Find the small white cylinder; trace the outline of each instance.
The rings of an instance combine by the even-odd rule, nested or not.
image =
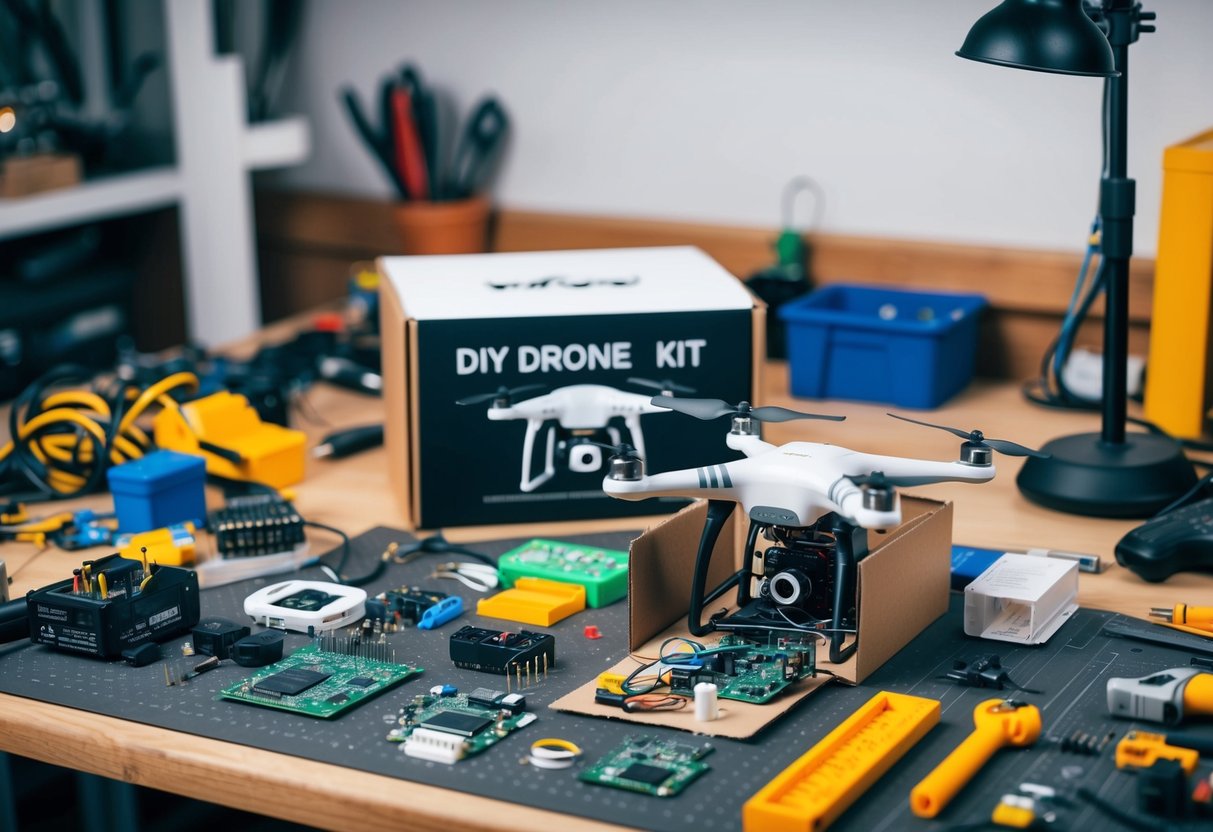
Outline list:
[[[695,720],[700,721],[713,721],[719,718],[718,699],[718,690],[716,685],[712,683],[702,682],[695,685],[694,692]]]

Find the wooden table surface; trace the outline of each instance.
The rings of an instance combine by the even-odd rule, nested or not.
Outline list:
[[[565,829],[604,829],[607,825],[273,753],[106,717],[81,722],[70,709],[0,694],[0,749],[102,775],[330,829],[407,828],[420,830],[537,828],[555,822]],[[1164,584],[1147,584],[1114,563],[1114,543],[1137,522],[1086,518],[1060,514],[1030,504],[1016,490],[1014,479],[1022,460],[997,455],[998,476],[983,485],[945,484],[915,489],[912,493],[955,502],[954,542],[1010,550],[1041,547],[1100,555],[1107,567],[1103,574],[1080,576],[1080,603],[1143,617],[1151,606],[1167,606],[1177,602],[1213,604],[1213,575],[1180,574]],[[795,422],[768,426],[767,438],[777,443],[798,439],[830,442],[869,452],[949,460],[956,456],[958,439],[886,417],[886,406],[795,400],[788,396],[786,366],[774,362],[766,367],[763,402],[849,416],[845,423]],[[388,485],[385,451],[378,449],[341,461],[309,461],[306,481],[296,488],[296,504],[306,518],[344,529],[352,536],[378,525],[402,524]],[[906,414],[1035,446],[1062,434],[1098,430],[1097,415],[1044,410],[1024,403],[1017,384],[978,382],[937,411]],[[325,423],[298,420],[313,442],[332,429],[376,421],[382,417],[382,402],[319,384],[308,395],[308,411]],[[6,560],[15,595],[64,577],[82,558],[77,554],[10,543],[0,546],[0,558]],[[524,533],[555,535],[606,529],[636,528],[639,521],[633,518],[605,524],[584,522],[528,527]],[[511,533],[501,527],[446,531],[452,540],[494,539]],[[77,505],[108,506],[107,495],[80,501]]]

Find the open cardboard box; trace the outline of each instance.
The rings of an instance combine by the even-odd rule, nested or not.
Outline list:
[[[888,533],[869,533],[869,555],[858,563],[859,646],[846,662],[833,666],[828,660],[828,649],[817,648],[817,665],[844,683],[855,684],[862,681],[948,609],[952,504],[902,494],[903,524]],[[702,500],[676,513],[632,542],[629,572],[629,649],[634,656],[657,657],[662,640],[689,634],[686,621],[693,567],[708,504]],[[558,710],[742,739],[752,736],[832,678],[819,672],[764,706],[721,699],[719,720],[697,723],[692,706],[679,711],[627,713],[621,709],[595,703],[596,678],[551,704]],[[707,587],[716,586],[741,565],[747,528],[743,511],[737,509],[729,520],[713,552]],[[627,674],[636,668],[638,660],[628,657],[608,671]]]

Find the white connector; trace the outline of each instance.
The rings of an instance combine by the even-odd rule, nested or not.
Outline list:
[[[1103,358],[1102,354],[1079,348],[1073,351],[1062,369],[1061,378],[1067,389],[1077,397],[1095,402],[1102,400],[1102,386]],[[1138,396],[1142,393],[1145,365],[1145,358],[1135,355],[1129,355],[1126,360],[1127,392],[1128,396]]]
[[[451,765],[465,757],[465,740],[460,736],[418,726],[406,739],[403,749],[405,755],[416,758]]]

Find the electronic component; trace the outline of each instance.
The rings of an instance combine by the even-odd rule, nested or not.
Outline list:
[[[313,581],[290,580],[265,587],[250,595],[244,600],[244,611],[256,622],[268,627],[299,632],[335,630],[360,620],[364,614],[367,595],[363,589],[341,584]]]
[[[537,717],[525,710],[525,698],[519,695],[481,688],[470,694],[441,695],[432,693],[418,695],[398,711],[397,724],[386,736],[389,741],[403,743],[403,751],[407,756],[451,765],[464,758],[478,754],[500,741],[512,732],[533,722]]]
[[[710,768],[703,760],[715,749],[709,744],[700,746],[649,736],[628,736],[622,744],[578,774],[578,779],[584,782],[606,786],[662,797],[676,795]]]
[[[815,646],[811,640],[778,639],[771,645],[752,644],[738,636],[728,635],[721,638],[716,648],[705,651],[701,660],[697,653],[687,654],[674,653],[672,657],[681,660],[670,667],[668,679],[670,693],[694,698],[696,686],[704,682],[717,685],[719,698],[761,704],[768,702],[797,681],[813,676],[815,672]]]
[[[121,654],[123,659],[132,667],[142,667],[157,661],[161,656],[161,651],[159,645],[153,642],[146,642],[138,646],[124,649]]]
[[[1000,657],[994,654],[981,655],[971,661],[955,660],[952,668],[944,677],[963,685],[984,688],[991,688],[1002,690],[1005,686],[1022,692],[1038,694],[1040,691],[1023,688],[1014,682],[1002,667]]]
[[[114,554],[97,560],[84,562],[72,578],[32,591],[26,597],[30,641],[64,650],[109,659],[118,657],[123,650],[150,641],[162,641],[188,631],[199,619],[199,594],[196,574],[188,569],[152,564],[145,569],[143,564]]]
[[[191,636],[194,647],[198,653],[223,659],[229,658],[232,647],[236,642],[250,634],[250,628],[222,618],[208,618],[200,621],[191,631]]]
[[[520,577],[532,577],[581,585],[585,590],[586,604],[592,608],[603,607],[627,596],[628,552],[536,538],[503,554],[498,561],[498,570],[504,588],[512,587]]]
[[[524,761],[537,768],[551,770],[560,770],[571,768],[583,753],[581,748],[570,741],[558,738],[545,738],[532,743],[529,755]]]
[[[547,669],[556,667],[555,640],[553,635],[526,631],[512,632],[479,628],[467,625],[451,635],[449,645],[451,659],[457,667],[508,676],[516,675],[525,667],[528,673],[542,672],[546,675]]]
[[[586,608],[586,593],[584,587],[540,578],[522,577],[515,582],[515,586],[488,598],[480,599],[477,604],[477,613],[482,616],[501,619],[536,626],[550,626]]]
[[[236,664],[247,667],[261,667],[282,660],[285,637],[283,632],[275,630],[265,630],[240,639],[233,644],[230,651],[230,657]]]
[[[225,507],[210,514],[209,523],[220,555],[225,558],[258,557],[293,551],[305,542],[304,521],[293,504],[272,493],[259,493],[228,498]]]
[[[313,644],[300,648],[288,657],[221,691],[219,697],[319,718],[332,718],[393,687],[422,669],[395,662],[391,647],[382,638],[366,642],[359,635],[341,636],[334,633],[325,633],[315,639]]]
[[[1137,775],[1137,792],[1138,810],[1153,818],[1177,819],[1184,818],[1189,814],[1187,788],[1187,776],[1191,773],[1182,767],[1179,762],[1171,759],[1159,759],[1152,765],[1139,771]]]
[[[808,751],[781,772],[745,803],[742,815],[744,832],[820,832],[836,819],[939,722],[941,707],[938,700],[880,691]]]
[[[381,593],[366,602],[366,615],[369,620],[381,622],[386,632],[395,632],[399,626],[416,626],[420,629],[434,629],[458,617],[463,611],[463,603],[460,597],[441,592],[404,586]]]
[[[1148,769],[1160,760],[1173,760],[1189,775],[1193,773],[1199,761],[1200,752],[1194,749],[1168,744],[1168,737],[1161,734],[1139,731],[1129,731],[1117,745],[1115,757],[1117,768]]]

